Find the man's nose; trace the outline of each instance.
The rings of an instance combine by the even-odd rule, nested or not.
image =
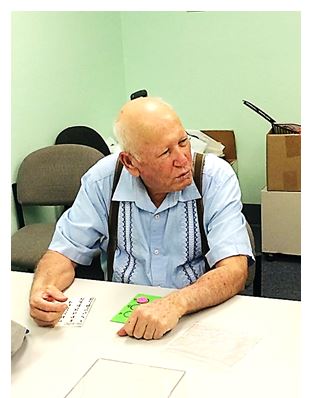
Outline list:
[[[178,147],[175,152],[174,165],[174,166],[179,167],[184,167],[188,162],[187,155],[186,157],[186,152],[185,148]]]

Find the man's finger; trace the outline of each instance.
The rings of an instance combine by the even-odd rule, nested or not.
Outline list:
[[[138,320],[137,316],[133,313],[130,317],[127,322],[118,332],[119,336],[123,336],[127,335],[132,337]]]
[[[118,335],[122,337],[127,336],[127,332],[125,330],[123,326],[117,333]]]
[[[143,336],[144,339],[149,340],[153,339],[154,338],[154,334],[156,330],[154,325],[151,322],[147,327]]]
[[[142,320],[137,321],[136,325],[133,331],[133,336],[138,339],[142,338],[144,336],[147,326],[147,324],[145,320],[144,319]]]
[[[34,310],[37,309],[44,312],[63,313],[66,309],[67,308],[67,304],[56,301],[51,302],[47,300],[34,300],[34,301],[30,303],[30,307]]]
[[[48,311],[49,312],[40,310],[42,309],[35,308],[31,308],[30,313],[30,314],[34,319],[41,320],[45,322],[53,322],[58,321],[61,317],[63,312],[61,311],[56,312]]]
[[[58,320],[54,321],[45,321],[41,319],[38,319],[34,317],[35,318],[33,318],[35,322],[36,322],[38,326],[48,327],[52,327],[56,326],[56,325],[58,322]]]

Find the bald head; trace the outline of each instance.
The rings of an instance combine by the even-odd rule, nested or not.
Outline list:
[[[122,150],[139,155],[139,152],[147,145],[151,145],[158,140],[160,134],[166,134],[167,130],[178,126],[182,127],[181,121],[172,107],[160,98],[152,97],[140,97],[126,103],[120,111],[114,126],[114,131]]]

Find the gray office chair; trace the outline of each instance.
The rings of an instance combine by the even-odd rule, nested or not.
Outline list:
[[[72,144],[60,144],[46,147],[29,154],[22,162],[19,168],[16,183],[12,184],[13,193],[15,204],[19,229],[13,235],[11,239],[11,270],[33,272],[36,264],[47,249],[52,237],[55,227],[55,222],[26,224],[24,214],[25,207],[36,206],[59,206],[63,209],[71,206],[80,188],[80,180],[83,174],[100,159],[104,156],[101,152],[88,146]]]
[[[257,297],[261,297],[262,293],[262,258],[261,253],[257,253],[254,235],[252,230],[251,227],[247,221],[246,225],[252,249],[253,254],[255,258],[255,263],[251,266],[249,268],[249,272],[248,277],[246,283],[246,287],[248,287],[252,284],[253,291],[253,295]]]

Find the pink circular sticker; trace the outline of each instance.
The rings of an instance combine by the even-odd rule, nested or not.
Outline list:
[[[141,304],[149,302],[149,299],[145,297],[139,297],[136,299],[137,303]]]

